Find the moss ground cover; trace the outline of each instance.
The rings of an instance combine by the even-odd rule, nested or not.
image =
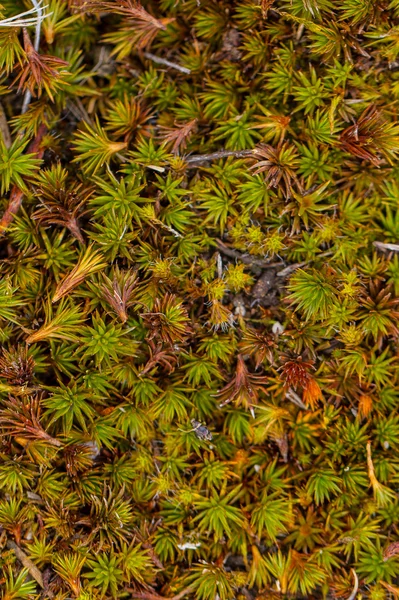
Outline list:
[[[0,15],[0,558],[2,600],[44,599],[265,600],[270,598],[379,599],[399,597],[399,349],[399,124],[399,0],[203,0],[2,0]]]

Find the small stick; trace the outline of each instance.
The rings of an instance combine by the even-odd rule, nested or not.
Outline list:
[[[33,17],[25,18],[33,13],[37,13],[37,7],[35,4],[34,8],[24,12],[2,20],[0,22],[0,27],[25,27],[37,24],[37,17]],[[37,4],[40,8],[41,12],[49,6],[47,5],[40,7],[42,0],[40,0]],[[48,13],[44,15],[41,13],[41,20],[51,15],[53,13]]]
[[[92,119],[91,119],[82,103],[80,99],[75,99],[75,102],[68,100],[67,105],[68,110],[72,113],[72,115],[80,121],[80,120],[84,121],[90,125],[94,124],[93,123]]]
[[[22,203],[24,193],[18,186],[14,185],[11,191],[9,202],[7,207],[0,221],[0,236],[1,236],[14,219]],[[43,138],[47,130],[46,126],[42,124],[39,128],[38,132],[36,136],[29,146],[27,152],[35,154],[37,158],[41,159],[43,157],[44,151],[40,146]]]
[[[32,501],[36,502],[39,504],[45,504],[44,500],[37,494],[33,492],[27,491],[27,498]]]
[[[299,263],[295,263],[287,266],[286,268],[281,271],[277,272],[277,274],[276,275],[280,277],[284,277],[289,275],[296,270],[308,264],[309,264],[322,257],[328,256],[334,253],[331,251],[327,251],[320,254],[315,257],[315,259],[310,260]]]
[[[383,243],[378,241],[374,241],[373,244],[375,247],[381,250],[387,250],[395,252],[399,252],[399,246],[398,244],[388,243]]]
[[[191,70],[185,67],[179,65],[166,59],[157,56],[149,52],[144,52],[144,56],[155,63],[164,65],[179,71],[186,74],[190,74]]]
[[[133,598],[143,600],[181,600],[185,596],[193,591],[192,585],[190,586],[181,591],[181,592],[172,597],[168,598],[151,591],[147,591],[139,592],[135,590],[127,588],[127,591],[131,592]]]
[[[216,260],[218,277],[219,279],[223,279],[223,266],[222,259],[220,253],[217,253]]]
[[[222,253],[231,258],[235,258],[248,265],[257,267],[262,268],[270,268],[280,266],[285,263],[279,262],[270,263],[266,260],[260,259],[255,258],[250,255],[240,253],[240,252],[226,246],[220,239],[216,239],[216,241],[218,248]]]
[[[353,569],[351,569],[354,579],[354,586],[352,591],[350,595],[347,600],[355,600],[358,590],[359,584],[358,577],[355,570]]]
[[[299,396],[295,391],[290,388],[289,388],[286,393],[286,398],[295,404],[300,408],[306,410],[308,409]]]
[[[10,540],[6,544],[9,549],[13,550],[18,559],[40,586],[42,588],[44,588],[43,576],[39,570],[16,543]]]
[[[277,273],[276,275],[280,277],[285,277],[289,275],[296,270],[306,265],[310,261],[304,261],[304,262],[292,264],[288,266],[282,270],[278,272]]]
[[[253,155],[253,150],[231,151],[225,150],[212,153],[200,155],[195,155],[189,156],[184,159],[189,168],[195,168],[198,163],[210,161],[232,156],[238,158],[242,158],[249,157]]]

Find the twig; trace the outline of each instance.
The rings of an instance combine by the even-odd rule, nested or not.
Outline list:
[[[0,234],[1,236],[14,219],[22,203],[24,193],[18,186],[14,185],[11,191],[8,205],[0,221]],[[27,149],[27,153],[32,153],[36,155],[36,158],[40,159],[43,157],[44,151],[40,146],[43,138],[47,130],[46,126],[42,124],[39,128],[36,136]]]
[[[16,543],[10,540],[6,544],[9,549],[13,550],[18,559],[40,586],[42,588],[44,588],[43,576],[39,570]]]
[[[296,263],[289,265],[285,268],[277,273],[276,275],[280,277],[285,277],[289,275],[296,270],[304,266],[310,262],[311,261],[305,261],[300,263]]]
[[[0,22],[0,27],[25,27],[37,24],[37,16],[33,17],[25,18],[33,13],[37,13],[37,8],[35,4],[34,8],[24,12],[2,20]],[[49,16],[53,13],[48,13],[44,15],[41,13],[41,20]],[[41,12],[48,7],[48,5],[40,7]],[[42,0],[37,3],[38,7],[42,4]]]
[[[221,279],[223,278],[223,265],[220,253],[217,253],[216,259],[216,263],[217,267],[218,278]]]
[[[350,595],[347,600],[355,600],[358,590],[359,584],[358,577],[354,569],[351,569],[354,579],[354,586],[352,591]]]
[[[132,597],[138,600],[181,600],[185,596],[193,591],[192,586],[189,586],[174,596],[168,598],[160,595],[152,591],[145,591],[139,592],[130,588],[126,590],[132,593]]]
[[[189,156],[184,159],[189,169],[197,166],[198,162],[199,163],[210,161],[232,156],[238,158],[242,158],[249,157],[253,155],[253,150],[229,151],[225,150],[212,153],[200,155],[195,155]]]
[[[44,500],[37,494],[33,492],[27,491],[27,498],[30,500],[39,504],[45,504]]]
[[[79,98],[74,101],[76,102],[67,101],[67,107],[73,115],[74,117],[87,123],[92,126],[93,122]]]
[[[271,263],[266,261],[267,260],[253,258],[251,255],[243,254],[225,245],[220,239],[216,239],[217,247],[222,253],[231,258],[236,258],[246,264],[264,269],[281,266],[284,262],[283,261]],[[291,264],[275,274],[280,277],[286,277],[296,270],[314,261],[312,260]],[[317,258],[324,257],[332,254],[331,250],[318,254]]]
[[[328,256],[334,253],[331,251],[327,251],[320,254],[314,259],[306,261],[300,263],[296,263],[289,265],[284,269],[283,270],[276,273],[277,276],[282,277],[286,277],[299,268],[311,263],[320,258]]]
[[[40,46],[41,24],[43,17],[42,9],[41,5],[41,1],[36,0],[32,0],[32,3],[37,14],[36,27],[35,31],[34,48],[37,53]],[[26,90],[21,111],[22,115],[26,112],[29,106],[30,102],[32,98],[32,95],[29,89]]]
[[[2,105],[0,102],[0,132],[3,139],[4,144],[7,149],[10,147],[12,142],[10,133],[5,113]]]
[[[179,71],[186,74],[190,74],[191,70],[185,67],[179,65],[166,59],[157,56],[149,52],[144,52],[144,56],[155,63],[164,65]]]
[[[220,239],[216,239],[217,246],[220,251],[227,256],[231,258],[235,258],[246,264],[264,269],[267,268],[271,268],[280,266],[285,263],[280,262],[276,262],[272,263],[266,260],[262,259],[258,259],[250,255],[240,253],[240,252],[226,246]]]
[[[181,592],[175,595],[171,600],[181,600],[181,598],[182,598],[193,591],[193,588],[190,586],[181,591]]]
[[[38,2],[37,0],[32,0],[32,3],[37,12],[37,19],[35,33],[34,48],[37,53],[39,50],[40,45],[41,27],[41,23],[43,19],[43,14],[41,5],[41,1]]]
[[[300,408],[306,410],[308,409],[299,396],[295,391],[290,388],[289,388],[286,393],[286,398],[295,404]]]
[[[373,244],[375,247],[381,250],[387,250],[395,252],[399,252],[399,245],[397,244],[387,243],[383,243],[378,241],[374,241]]]

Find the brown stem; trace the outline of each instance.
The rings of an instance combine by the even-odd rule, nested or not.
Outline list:
[[[71,218],[66,224],[67,227],[72,234],[80,243],[84,244],[84,240],[77,220],[75,217],[71,217]]]
[[[18,211],[21,206],[24,193],[18,186],[14,185],[11,191],[9,202],[7,207],[0,221],[0,235],[2,235],[14,219]],[[29,146],[28,145],[27,153],[35,154],[35,158],[42,159],[45,150],[40,146],[43,138],[47,131],[47,127],[42,124],[39,128],[36,136]]]
[[[22,564],[29,572],[32,577],[37,581],[41,588],[44,588],[43,576],[39,570],[16,543],[10,540],[7,543],[7,547],[12,550],[13,550],[17,558]]]
[[[62,443],[58,439],[54,438],[45,431],[42,427],[39,421],[34,414],[31,415],[32,421],[32,425],[26,425],[25,428],[26,430],[31,432],[34,436],[47,441],[50,444],[57,447],[61,447]]]
[[[62,447],[62,444],[58,439],[54,438],[48,434],[43,429],[42,431],[44,432],[39,435],[39,437],[40,437],[46,441],[51,445],[57,447]]]

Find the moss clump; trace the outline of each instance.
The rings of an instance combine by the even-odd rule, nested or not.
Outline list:
[[[0,533],[3,599],[156,599],[391,598],[398,596],[399,441],[398,384],[399,206],[398,43],[399,1],[327,0],[114,0],[48,0],[47,6],[22,0],[2,0],[0,31],[0,187],[1,191],[0,340]]]

